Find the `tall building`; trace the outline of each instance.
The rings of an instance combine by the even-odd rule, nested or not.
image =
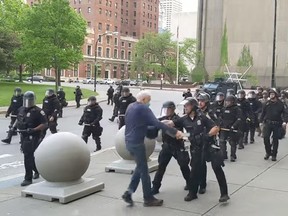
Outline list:
[[[179,0],[160,0],[160,10],[161,14],[159,15],[161,18],[161,23],[159,23],[159,25],[161,28],[161,29],[170,31],[171,29],[172,14],[182,12],[182,2]]]
[[[83,48],[83,61],[72,70],[63,70],[61,76],[68,77],[74,79],[79,78],[94,77],[95,57],[96,56],[98,78],[120,78],[122,79],[130,77],[130,69],[132,62],[133,50],[134,44],[148,32],[158,32],[159,0],[70,0],[70,5],[76,12],[81,14],[87,22],[87,34]],[[54,76],[53,71],[45,70],[45,76]],[[32,5],[37,0],[27,0],[28,4]]]
[[[206,69],[211,75],[221,67],[221,39],[224,32],[225,24],[227,30],[228,52],[229,67],[236,70],[239,57],[244,46],[248,46],[253,59],[253,66],[248,74],[256,77],[259,85],[270,87],[272,71],[274,22],[275,8],[275,1],[261,0],[215,0],[211,1],[207,0],[203,0],[203,19],[202,30],[198,29],[203,33],[201,38],[202,50],[204,54],[204,63]],[[288,16],[288,0],[278,0],[276,24],[276,43],[275,58],[276,62],[275,66],[276,86],[287,86],[288,80]]]

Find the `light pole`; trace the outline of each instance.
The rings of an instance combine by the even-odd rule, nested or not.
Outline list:
[[[95,46],[95,54],[94,65],[95,63],[94,68],[94,92],[96,92],[96,86],[97,70],[97,61],[98,43],[100,38],[104,36],[107,36],[118,35],[118,32],[111,32],[107,31],[104,33],[99,35],[96,41]]]
[[[276,38],[277,22],[277,0],[273,0],[275,1],[274,12],[274,18],[273,39],[273,43],[272,60],[272,66],[271,83],[271,87],[274,88],[276,87],[275,69],[276,47]]]

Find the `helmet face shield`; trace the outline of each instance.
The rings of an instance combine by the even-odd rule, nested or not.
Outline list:
[[[45,95],[47,97],[49,97],[53,95],[54,93],[55,92],[51,89],[47,89],[49,90],[46,90]]]
[[[162,108],[161,110],[160,117],[163,117],[168,115],[168,108]]]
[[[28,108],[35,106],[36,102],[36,95],[35,97],[34,92],[29,91],[25,92],[25,93],[23,97],[23,107]]]
[[[222,102],[224,99],[224,95],[216,95],[215,100],[215,101],[220,102]]]

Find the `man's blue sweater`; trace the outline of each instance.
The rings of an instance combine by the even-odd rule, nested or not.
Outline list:
[[[168,134],[172,136],[175,136],[177,131],[175,128],[172,128],[160,122],[154,115],[149,107],[143,104],[138,102],[134,102],[128,106],[125,116],[125,123],[126,127],[125,132],[125,141],[131,143],[135,144],[139,144],[144,143],[144,139],[147,133],[147,127],[150,126],[154,126],[159,129],[161,129]]]

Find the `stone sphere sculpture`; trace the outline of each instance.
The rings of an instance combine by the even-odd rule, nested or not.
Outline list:
[[[125,160],[133,160],[133,158],[129,152],[126,148],[125,139],[125,126],[123,126],[117,133],[115,137],[115,147],[118,154]],[[150,157],[154,150],[155,146],[155,141],[156,140],[152,139],[145,138],[144,142],[146,149],[146,157],[147,159]]]
[[[37,149],[35,153],[35,160],[36,166],[39,172],[43,178],[49,182],[65,182],[74,181],[80,179],[85,172],[88,168],[90,161],[90,153],[85,142],[82,139],[82,138],[74,134],[67,132],[58,132],[60,133],[53,134],[44,139],[41,143]]]

